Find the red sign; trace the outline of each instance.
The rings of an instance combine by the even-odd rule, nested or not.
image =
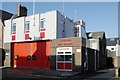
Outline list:
[[[45,31],[47,29],[43,28],[40,28],[40,31]]]
[[[60,42],[71,42],[73,40],[67,39],[63,40],[60,40]]]
[[[72,45],[72,40],[70,39],[63,39],[65,40],[60,40],[58,44],[58,46],[68,46]]]
[[[69,48],[59,48],[59,50],[69,50]]]

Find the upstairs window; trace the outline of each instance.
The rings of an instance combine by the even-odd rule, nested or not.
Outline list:
[[[30,28],[30,21],[26,21],[25,26],[25,33],[29,32]]]
[[[45,26],[45,18],[44,18],[40,20],[40,28],[44,28]]]
[[[12,28],[12,33],[16,32],[16,23],[13,23]]]

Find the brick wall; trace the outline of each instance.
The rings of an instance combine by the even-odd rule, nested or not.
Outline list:
[[[120,56],[115,56],[114,58],[113,56],[113,61],[114,67],[120,67]]]
[[[84,45],[82,43],[82,39],[80,38],[62,38],[60,39],[56,39],[51,41],[51,54],[49,55],[53,56],[51,58],[51,67],[52,69],[56,69],[56,48],[59,47],[72,47],[72,59],[73,57],[72,62],[73,62],[72,69],[73,71],[77,71],[82,72],[82,58],[81,60],[82,54],[81,56],[82,53],[80,52],[82,52],[81,48],[82,50],[81,45]],[[77,50],[81,50],[81,51],[77,51]],[[67,44],[69,45],[64,45]],[[85,42],[84,40],[83,42]],[[85,43],[84,44],[85,46]]]

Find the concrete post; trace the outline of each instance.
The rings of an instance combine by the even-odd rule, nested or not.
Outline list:
[[[118,68],[116,68],[115,71],[115,77],[118,78],[119,76]]]
[[[115,77],[118,78],[120,77],[120,68],[118,66],[115,71]]]

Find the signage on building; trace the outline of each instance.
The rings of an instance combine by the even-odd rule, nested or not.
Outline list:
[[[76,49],[76,52],[81,52],[81,49]]]
[[[71,46],[73,44],[71,39],[63,39],[65,40],[60,40],[58,44],[58,46]]]
[[[64,51],[68,52],[72,51],[72,47],[60,47],[56,49],[58,50],[56,51],[60,52],[64,52]]]

